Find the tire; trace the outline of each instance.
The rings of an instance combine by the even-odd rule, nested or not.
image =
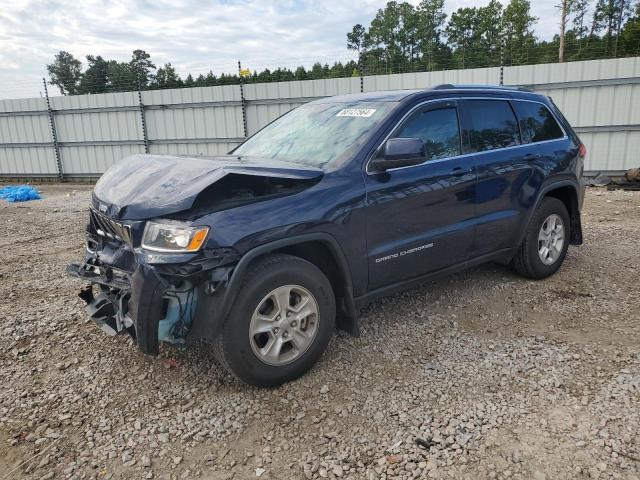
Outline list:
[[[511,262],[512,268],[521,275],[533,279],[543,279],[557,272],[566,257],[570,238],[570,218],[565,204],[557,198],[551,197],[544,197],[540,203],[533,215],[527,227],[523,241]],[[562,247],[557,249],[557,258],[550,254],[545,263],[542,258],[545,254],[539,252],[539,247],[545,245],[540,243],[539,236],[547,219],[553,218],[557,215],[562,223],[563,237]],[[546,224],[547,230],[553,221]]]
[[[336,311],[334,294],[329,280],[315,265],[298,257],[282,254],[273,254],[256,260],[248,269],[229,315],[214,343],[214,353],[221,365],[244,382],[259,387],[273,387],[298,378],[312,368],[324,352],[334,332]],[[292,319],[285,315],[278,316],[282,311],[278,303],[287,304],[286,308]],[[303,318],[306,311],[318,311]],[[299,314],[289,309],[300,308]],[[275,348],[278,339],[280,343],[281,348]],[[251,335],[255,330],[260,330],[256,335]],[[271,352],[268,357],[263,351]],[[276,350],[281,353],[276,357]]]

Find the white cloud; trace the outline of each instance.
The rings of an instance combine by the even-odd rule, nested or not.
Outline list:
[[[45,67],[59,50],[67,50],[80,59],[92,54],[124,61],[129,59],[133,49],[143,49],[150,53],[157,66],[170,61],[182,75],[203,73],[212,68],[216,73],[235,71],[238,58],[251,69],[261,69],[265,67],[309,65],[316,61],[331,62],[335,59],[346,59],[354,57],[346,48],[346,34],[355,23],[369,24],[378,8],[384,7],[385,0],[325,0],[321,1],[303,0],[189,0],[182,2],[159,0],[111,1],[83,0],[0,0],[0,97],[37,96],[42,88],[42,78],[46,73]],[[557,13],[554,0],[537,1],[531,8],[540,19],[535,32],[543,38],[550,38],[557,29]],[[467,2],[449,0],[446,4],[447,14],[461,6],[486,4],[488,0]]]

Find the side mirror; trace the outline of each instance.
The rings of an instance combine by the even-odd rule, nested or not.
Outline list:
[[[425,143],[421,140],[416,138],[390,138],[385,144],[383,157],[373,159],[370,164],[371,168],[377,171],[385,171],[389,169],[422,164],[427,160]]]

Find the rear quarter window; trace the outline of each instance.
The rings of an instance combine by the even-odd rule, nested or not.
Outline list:
[[[520,138],[517,121],[513,111],[508,101],[504,100],[467,100],[465,106],[471,123],[469,133],[472,146],[476,151],[484,151],[518,145],[520,144]]]
[[[514,101],[513,104],[519,120],[523,143],[532,143],[563,138],[564,134],[561,128],[553,115],[547,107],[541,103],[522,101]]]

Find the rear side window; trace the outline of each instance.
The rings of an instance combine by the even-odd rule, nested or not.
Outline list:
[[[465,104],[471,124],[470,136],[470,140],[476,151],[484,151],[512,146],[520,144],[520,137],[516,118],[511,107],[507,101],[499,100],[467,100]]]
[[[456,108],[441,108],[419,111],[412,116],[400,129],[394,136],[404,138],[420,138],[426,145],[427,159],[431,160],[456,156],[461,154],[458,118]]]
[[[545,105],[539,103],[519,101],[515,101],[513,104],[519,120],[523,143],[531,143],[562,138],[564,134],[553,115]]]

